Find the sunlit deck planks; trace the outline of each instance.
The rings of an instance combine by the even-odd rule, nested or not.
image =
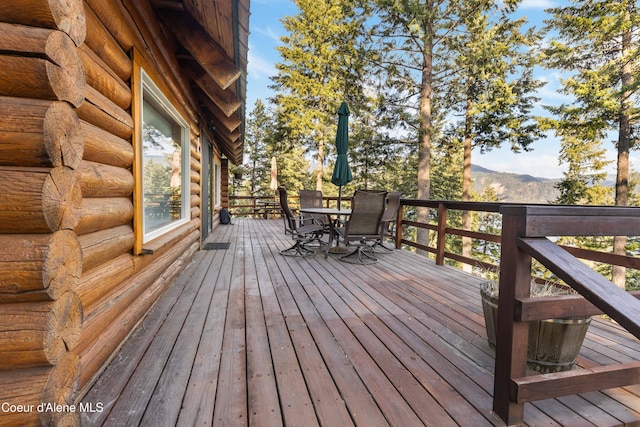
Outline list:
[[[452,268],[435,266],[431,261],[405,250],[379,255],[380,262],[372,266],[354,266],[317,255],[306,259],[281,256],[278,251],[290,245],[279,220],[234,219],[232,226],[219,226],[210,241],[231,243],[228,250],[201,251],[160,300],[83,400],[105,404],[104,412],[84,416],[84,425],[278,425],[331,426],[500,425],[491,412],[493,384],[493,354],[486,342],[478,288],[480,280]],[[548,400],[526,405],[525,421],[528,425],[607,426],[640,423],[640,385]],[[640,359],[640,342],[612,324],[594,319],[581,353],[580,363],[585,366]]]

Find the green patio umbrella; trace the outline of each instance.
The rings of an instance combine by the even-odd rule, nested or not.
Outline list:
[[[335,145],[336,143],[337,157],[332,176],[331,181],[333,184],[339,186],[338,209],[341,207],[341,197],[342,187],[353,180],[353,177],[349,166],[347,157],[348,145],[348,119],[350,112],[346,102],[342,102],[338,112],[339,117]]]

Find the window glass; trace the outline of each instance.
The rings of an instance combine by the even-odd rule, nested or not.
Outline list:
[[[213,186],[214,190],[214,202],[216,206],[221,206],[221,166],[220,162],[216,159],[214,166],[214,182]]]
[[[144,242],[148,241],[186,221],[186,200],[185,161],[188,154],[188,127],[182,118],[172,109],[167,101],[148,78],[143,78],[142,124],[143,218]]]

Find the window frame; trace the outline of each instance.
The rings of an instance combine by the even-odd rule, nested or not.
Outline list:
[[[135,236],[134,253],[139,254],[149,251],[148,247],[151,242],[190,221],[190,178],[189,174],[190,166],[190,127],[187,121],[160,88],[143,66],[139,56],[134,54],[134,67],[132,77],[132,113],[134,120],[133,144],[134,152],[134,158],[133,169],[135,182],[134,191],[134,232]],[[144,231],[145,217],[144,194],[144,152],[142,131],[143,125],[143,109],[144,99],[150,99],[161,108],[161,112],[169,117],[180,128],[181,174],[181,201],[180,218],[172,221],[154,230],[148,232]]]

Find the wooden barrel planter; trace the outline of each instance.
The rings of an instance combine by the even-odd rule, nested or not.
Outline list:
[[[481,292],[482,300],[482,305],[485,322],[487,337],[490,348],[495,349],[496,343],[497,317],[498,309],[498,297],[490,295],[484,292]]]
[[[548,373],[566,371],[573,368],[591,321],[591,317],[578,317],[566,319],[549,319],[530,322],[528,340],[527,363],[528,367],[542,373]],[[494,349],[496,344],[496,335],[498,308],[498,297],[481,291],[483,311],[488,342],[490,347]]]
[[[543,373],[560,372],[572,369],[583,342],[591,320],[590,316],[565,319],[550,319],[531,322],[529,327],[527,364],[530,368]]]

